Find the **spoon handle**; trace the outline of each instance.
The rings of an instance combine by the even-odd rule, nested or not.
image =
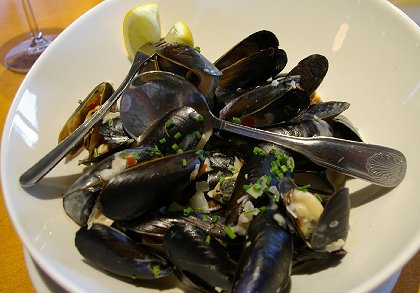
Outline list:
[[[332,169],[350,176],[359,178],[380,186],[389,187],[395,187],[401,182],[405,175],[407,166],[406,160],[403,154],[397,150],[382,146],[364,143],[329,137],[314,137],[308,138],[294,137],[253,128],[221,120],[216,118],[219,124],[217,128],[250,137],[280,145],[288,148],[304,155],[316,163],[324,167]]]
[[[64,140],[42,158],[25,172],[20,176],[20,184],[24,187],[29,187],[33,185],[46,175],[52,168],[56,166],[73,147],[89,132],[92,127],[102,119],[105,114],[121,95],[124,90],[137,73],[140,67],[149,57],[141,52],[137,52],[132,65],[127,75],[121,84],[106,102],[92,115],[90,119],[86,121],[82,124]]]

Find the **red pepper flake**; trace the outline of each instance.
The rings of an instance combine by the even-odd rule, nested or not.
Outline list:
[[[128,166],[132,166],[136,164],[137,161],[136,160],[134,157],[135,156],[130,156],[132,155],[126,157],[126,161]]]

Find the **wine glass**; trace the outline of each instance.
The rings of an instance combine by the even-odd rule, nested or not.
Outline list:
[[[34,15],[31,5],[30,0],[22,0],[22,5],[24,10],[25,16],[29,26],[31,38],[24,41],[13,47],[6,55],[4,61],[4,65],[9,69],[15,72],[22,73],[27,73],[32,66],[39,57],[53,40],[55,39],[56,35],[43,35],[39,28]]]

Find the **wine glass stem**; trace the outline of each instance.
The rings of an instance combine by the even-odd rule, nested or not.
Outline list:
[[[22,0],[22,5],[25,13],[26,19],[28,23],[30,31],[31,34],[33,39],[38,39],[42,37],[42,33],[40,31],[34,15],[30,1],[31,0]]]

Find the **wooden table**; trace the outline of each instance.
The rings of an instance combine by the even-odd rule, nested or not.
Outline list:
[[[15,233],[6,211],[4,201],[0,199],[0,292],[35,292],[27,272],[24,260],[22,244]],[[38,23],[41,28],[52,28],[52,30],[43,30],[44,32],[53,31],[58,31],[53,28],[59,28],[64,29],[81,15],[92,7],[102,1],[99,0],[31,0],[32,4]],[[2,61],[5,55],[12,45],[26,38],[28,28],[23,15],[20,1],[16,0],[0,0],[0,57]],[[0,134],[2,133],[4,122],[10,105],[18,88],[24,77],[24,75],[11,72],[1,65],[0,70]],[[418,253],[403,269],[397,284],[391,293],[415,293],[419,292],[420,267],[420,253]]]

